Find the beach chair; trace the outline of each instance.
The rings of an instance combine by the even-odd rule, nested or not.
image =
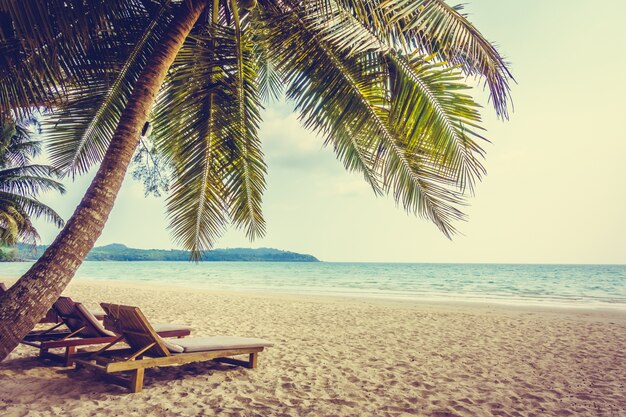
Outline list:
[[[72,366],[77,347],[110,343],[115,340],[119,339],[119,335],[105,328],[102,322],[80,303],[74,301],[68,297],[61,297],[54,303],[53,308],[61,319],[61,323],[47,330],[40,332],[31,332],[20,343],[39,349],[39,357],[60,361],[66,366]],[[160,337],[174,337],[181,338],[187,336],[191,333],[191,327],[173,324],[155,324],[155,328]],[[68,332],[58,332],[54,330],[63,324],[68,328]],[[50,352],[50,349],[65,349],[62,355]]]
[[[272,343],[262,339],[225,336],[203,337],[194,337],[172,341],[167,341],[158,336],[155,328],[147,320],[140,309],[136,307],[101,303],[107,315],[107,327],[121,335],[119,339],[95,353],[76,359],[76,367],[88,367],[104,374],[114,383],[127,387],[134,393],[142,391],[145,368],[176,365],[213,360],[229,364],[253,368],[257,367],[259,353],[267,347],[271,347]],[[130,349],[109,349],[122,340],[129,345]],[[130,379],[122,378],[115,373],[130,372]],[[247,355],[247,360],[231,358],[239,355]]]

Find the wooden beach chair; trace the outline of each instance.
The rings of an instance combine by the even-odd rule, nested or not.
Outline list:
[[[229,364],[253,368],[257,367],[259,353],[266,347],[271,347],[272,343],[262,339],[225,336],[205,337],[194,337],[172,341],[167,341],[159,337],[155,329],[147,320],[140,309],[136,307],[102,303],[101,305],[107,314],[107,327],[121,335],[119,339],[95,353],[76,359],[77,367],[88,367],[105,374],[112,382],[127,387],[132,393],[140,392],[143,386],[144,370],[148,368],[213,360]],[[129,349],[109,349],[123,339],[129,345]],[[112,374],[130,371],[130,380]],[[239,355],[247,355],[247,360],[231,358]]]
[[[68,297],[61,297],[54,303],[53,308],[61,319],[61,323],[47,330],[40,332],[31,332],[20,343],[38,348],[40,357],[60,361],[66,366],[72,366],[77,347],[101,344],[109,344],[120,336],[106,329],[101,321],[80,303],[74,301]],[[156,332],[162,337],[174,337],[181,338],[187,336],[191,333],[191,327],[173,324],[155,324]],[[65,349],[62,355],[50,352],[50,349]],[[57,332],[56,328],[64,324],[68,331],[64,332]]]

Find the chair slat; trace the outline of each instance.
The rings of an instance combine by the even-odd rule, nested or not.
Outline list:
[[[143,354],[147,356],[158,357],[163,357],[170,356],[169,349],[166,348],[161,339],[143,314],[140,309],[136,307],[105,303],[100,304],[112,321],[106,324],[112,326],[110,330],[124,335],[127,343],[135,350],[139,350],[150,344],[155,343],[152,347]]]

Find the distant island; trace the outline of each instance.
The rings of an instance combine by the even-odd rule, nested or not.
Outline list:
[[[234,248],[230,249],[216,249],[202,252],[202,261],[274,262],[320,262],[317,258],[311,255],[292,252],[269,248]],[[189,261],[190,255],[188,251],[180,250],[145,249],[130,248],[123,244],[117,243],[93,248],[86,258],[87,261]],[[15,247],[7,248],[0,248],[0,260],[4,261],[35,260],[46,250],[46,245],[35,246],[19,243]]]

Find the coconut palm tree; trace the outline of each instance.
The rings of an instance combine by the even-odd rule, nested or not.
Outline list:
[[[30,219],[42,216],[61,228],[64,223],[62,219],[53,209],[37,200],[37,195],[44,191],[54,190],[62,193],[65,191],[63,185],[52,178],[56,175],[56,170],[46,165],[31,164],[30,160],[40,153],[40,143],[32,140],[30,130],[22,123],[18,123],[10,119],[0,120],[0,245],[14,245],[19,241],[29,242],[35,245],[40,237]]]
[[[106,0],[17,2],[0,0],[0,47],[8,51],[0,63],[0,109],[26,115],[41,106],[53,110],[48,136],[52,162],[72,174],[80,174],[100,162],[98,173],[70,221],[37,263],[0,300],[0,359],[5,357],[63,290],[102,231],[142,132],[150,120],[156,151],[172,172],[168,208],[173,238],[197,257],[202,250],[211,247],[229,221],[253,238],[262,235],[265,229],[261,208],[265,169],[258,133],[263,101],[284,93],[293,101],[304,125],[319,134],[349,170],[360,172],[376,194],[391,194],[408,211],[430,219],[447,237],[455,233],[455,223],[465,217],[460,208],[484,171],[479,107],[468,93],[467,77],[484,79],[497,114],[507,117],[510,74],[501,56],[456,7],[451,7],[442,0]]]

